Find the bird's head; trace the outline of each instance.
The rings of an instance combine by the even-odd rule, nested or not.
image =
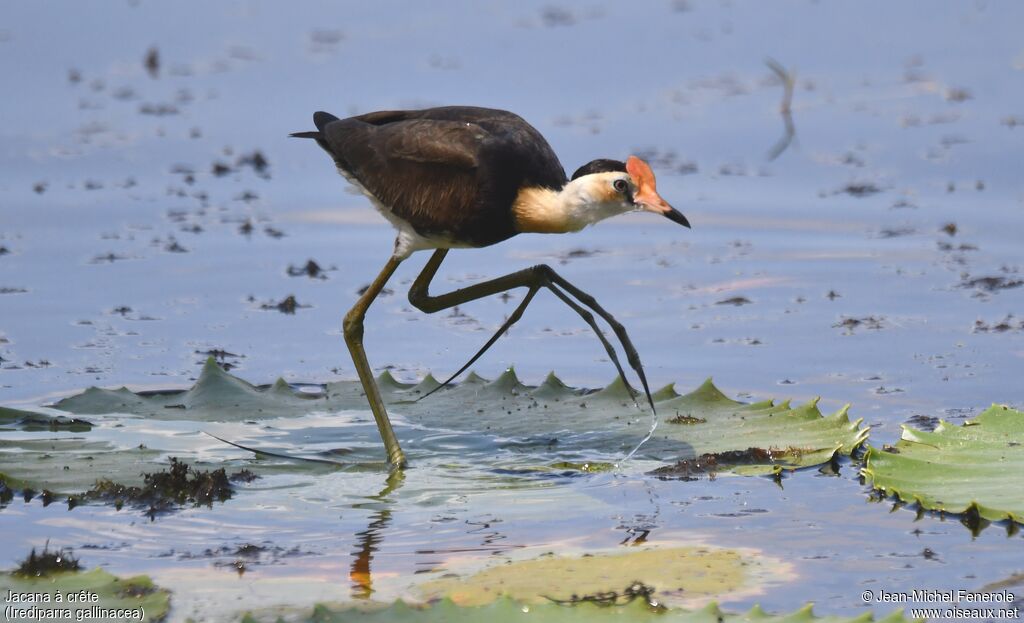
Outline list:
[[[569,195],[568,200],[578,206],[577,215],[588,224],[619,214],[635,210],[647,211],[662,215],[683,226],[691,227],[685,216],[670,205],[657,193],[654,173],[646,162],[635,156],[630,156],[626,162],[604,159],[593,160],[577,170],[563,192]]]

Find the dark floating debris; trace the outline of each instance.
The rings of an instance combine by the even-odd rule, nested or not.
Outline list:
[[[954,222],[946,222],[939,230],[950,236],[955,236],[958,231],[958,225]]]
[[[934,431],[940,422],[939,418],[932,416],[921,414],[915,414],[906,420],[906,424],[912,425],[914,428],[925,431]]]
[[[679,460],[673,465],[667,465],[654,470],[648,473],[662,480],[673,480],[692,481],[697,480],[702,476],[713,478],[717,472],[733,467],[748,465],[773,465],[785,462],[786,457],[799,455],[800,451],[794,447],[784,450],[777,450],[752,447],[745,450],[737,450],[718,453],[705,453],[696,458]]]
[[[689,425],[705,423],[708,421],[704,418],[696,417],[688,414],[684,415],[677,414],[677,415],[669,419],[668,423],[672,424]]]
[[[938,241],[937,245],[939,250],[945,252],[956,252],[977,251],[978,247],[975,245],[967,243],[963,243],[959,245],[954,245],[944,241]]]
[[[1008,314],[1004,319],[994,322],[990,324],[980,319],[976,320],[972,332],[977,333],[999,333],[1024,331],[1024,320],[1016,320],[1012,314]]]
[[[383,288],[380,293],[380,296],[389,296],[394,294],[394,291],[389,288]],[[368,291],[370,284],[366,284],[357,290],[357,294],[362,295]],[[460,313],[457,307],[455,307],[453,313],[448,316],[451,317],[456,317],[465,316],[465,314]]]
[[[880,230],[877,235],[878,238],[885,239],[907,236],[916,233],[915,229],[911,227],[903,227],[899,228],[888,228]]]
[[[164,250],[167,252],[176,253],[187,253],[188,249],[184,247],[172,236],[168,236],[168,240],[164,246]]]
[[[139,113],[144,115],[159,116],[157,117],[176,115],[180,112],[177,106],[173,104],[159,103],[142,103],[139,108]]]
[[[78,496],[71,496],[68,500],[70,507],[81,501],[96,501],[113,502],[119,510],[126,502],[135,507],[147,508],[146,513],[151,519],[160,514],[165,514],[187,504],[211,507],[214,501],[223,502],[232,497],[234,493],[233,482],[249,482],[258,477],[247,469],[228,476],[224,468],[211,471],[199,471],[172,456],[170,469],[142,475],[145,483],[141,486],[127,486],[105,479],[98,480],[92,489]]]
[[[883,191],[878,186],[870,182],[851,182],[837,191],[836,194],[840,194],[844,193],[854,197],[861,198],[876,194]]]
[[[143,62],[144,67],[151,78],[155,79],[159,77],[160,64],[160,57],[158,49],[154,46],[147,51]]]
[[[333,30],[319,29],[311,32],[309,35],[310,40],[315,43],[323,45],[334,45],[340,42],[344,39],[344,35],[342,31],[338,30]]]
[[[13,571],[13,575],[29,578],[45,577],[60,572],[77,571],[81,569],[81,565],[71,552],[62,548],[56,551],[49,551],[47,542],[42,552],[38,555],[33,547],[28,557],[19,564],[18,568]]]
[[[41,181],[37,182],[33,185],[33,191],[37,194],[42,194],[46,191],[48,186],[46,182]]]
[[[1016,288],[1024,285],[1024,281],[1019,279],[1015,279],[1002,275],[971,278],[965,275],[960,285],[963,288],[973,288],[985,293],[994,293],[1001,290]]]
[[[236,166],[240,168],[247,166],[251,167],[257,175],[263,178],[269,178],[269,162],[260,150],[255,150],[249,154],[244,154],[239,157],[236,162]]]
[[[879,330],[885,328],[885,321],[883,317],[869,316],[857,318],[843,316],[840,321],[833,325],[833,328],[841,328],[845,329],[846,334],[852,334],[855,329],[862,328],[872,330]]]
[[[289,295],[289,296],[277,303],[265,303],[260,305],[260,308],[266,310],[276,310],[286,314],[294,314],[297,309],[310,307],[310,305],[299,304],[294,295]]]
[[[307,276],[311,278],[326,279],[325,270],[317,263],[313,259],[309,259],[305,264],[300,267],[289,265],[287,269],[287,274],[294,277],[303,276]]]
[[[725,299],[716,302],[715,305],[728,305],[737,306],[737,307],[749,304],[753,304],[751,300],[745,297],[741,296],[736,296]]]
[[[592,257],[597,255],[601,252],[595,250],[591,250],[579,248],[580,249],[573,249],[559,256],[559,260],[560,264],[566,264],[570,261],[576,259],[582,259]]]
[[[203,351],[196,350],[195,353],[212,357],[216,360],[222,360],[228,358],[243,358],[246,356],[237,354],[218,348],[214,348]]]
[[[237,363],[227,360],[230,359],[238,360],[246,356],[229,352],[223,349],[217,348],[213,348],[204,351],[196,350],[195,353],[201,355],[214,359],[223,370],[229,371],[238,366]]]
[[[541,17],[543,24],[548,27],[569,26],[573,26],[577,20],[573,13],[567,9],[561,7],[549,6],[542,9]]]
[[[642,600],[648,608],[655,612],[665,611],[666,607],[660,604],[654,597],[655,588],[635,580],[622,591],[605,591],[584,595],[573,594],[569,599],[558,599],[548,596],[543,596],[554,603],[566,606],[575,606],[585,602],[602,607],[608,607],[628,604],[638,599]]]
[[[880,386],[874,389],[874,393],[877,395],[884,395],[904,393],[904,390],[901,388],[888,388],[884,386]]]

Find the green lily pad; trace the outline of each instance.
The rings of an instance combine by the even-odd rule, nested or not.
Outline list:
[[[0,480],[5,481],[9,487],[17,489],[45,489],[60,493],[66,493],[84,490],[93,484],[98,477],[114,473],[128,485],[141,484],[143,471],[152,471],[156,460],[161,456],[160,452],[139,447],[119,448],[105,441],[90,441],[78,436],[72,438],[0,440]]]
[[[573,596],[604,593],[612,589],[622,589],[636,582],[656,588],[659,597],[685,595],[687,599],[716,596],[736,591],[756,581],[751,571],[759,565],[737,550],[700,547],[663,547],[643,550],[585,555],[576,557],[549,556],[490,567],[466,577],[445,577],[422,584],[419,588],[428,601],[447,597],[460,606],[478,606],[492,602],[497,597],[503,595],[522,603],[533,604],[571,600]]]
[[[130,620],[161,621],[167,616],[169,605],[170,592],[155,586],[147,576],[138,576],[121,579],[100,568],[85,572],[63,572],[36,578],[25,578],[6,573],[0,573],[0,593],[7,597],[9,591],[20,596],[19,600],[6,600],[5,606],[20,609],[37,608],[41,610],[56,611],[44,616],[39,614],[12,615],[12,620],[78,621],[83,620]],[[114,609],[136,611],[134,615],[117,616],[107,611]],[[80,613],[89,618],[79,618]]]
[[[862,472],[874,488],[895,496],[906,502],[919,504],[922,509],[958,513],[977,513],[981,518],[992,521],[1008,519],[1024,524],[1024,413],[1001,405],[994,405],[961,427],[942,421],[933,432],[919,431],[904,425],[900,441],[889,451],[872,448],[868,450]]]
[[[9,429],[32,431],[47,430],[53,431],[64,430],[75,432],[89,431],[93,425],[89,422],[78,418],[70,418],[59,415],[55,416],[34,412],[0,406],[0,430]]]
[[[737,402],[727,397],[709,380],[692,393],[659,401],[657,405],[662,418],[651,449],[658,449],[684,443],[691,451],[676,460],[683,462],[713,456],[720,458],[714,471],[727,471],[747,475],[770,473],[823,464],[837,454],[848,455],[866,440],[870,428],[861,428],[862,419],[851,421],[848,415],[848,404],[830,416],[824,416],[817,407],[817,399],[793,408],[788,400],[778,404],[770,400],[749,404]],[[730,462],[730,453],[743,455]],[[671,475],[671,467],[664,475]]]
[[[97,473],[124,486],[138,484],[142,473],[161,469],[172,454],[191,464],[201,463],[205,468],[247,468],[263,476],[274,469],[304,471],[337,469],[342,457],[351,466],[381,463],[378,441],[360,384],[352,380],[326,384],[318,394],[295,390],[282,380],[260,387],[227,373],[210,359],[193,387],[183,391],[136,393],[124,388],[113,390],[92,388],[56,403],[55,408],[77,415],[89,414],[99,428],[75,438],[19,438],[0,440],[0,477],[12,483],[70,493],[90,488]],[[377,379],[401,439],[437,431],[466,433],[515,444],[540,444],[551,449],[551,469],[589,469],[578,466],[606,467],[639,444],[648,431],[651,413],[638,406],[620,379],[597,392],[570,388],[552,374],[538,387],[525,386],[511,369],[492,381],[471,373],[463,382],[418,400],[440,384],[431,376],[416,384],[400,383],[386,372]],[[681,397],[669,386],[654,394],[662,421],[655,436],[642,447],[642,457],[687,466],[713,464],[713,472],[762,474],[826,463],[837,453],[848,454],[866,439],[867,430],[848,418],[846,408],[825,418],[813,402],[794,408],[788,402],[744,404],[727,398],[709,380],[696,390]],[[298,454],[314,458],[317,434],[280,432],[262,434],[256,424],[277,418],[291,419],[326,413],[352,444],[315,465],[286,460]],[[208,439],[197,434],[213,423],[229,426],[223,438],[262,453],[256,463],[243,462],[235,451],[231,463],[202,464],[201,450],[210,448]],[[144,426],[139,423],[154,420],[176,422],[173,426]],[[162,428],[192,432],[191,437],[170,432],[160,437]],[[675,477],[670,464],[660,476]],[[737,453],[745,455],[743,461],[730,461]],[[183,449],[179,447],[185,438],[192,444]]]
[[[770,615],[756,605],[745,613],[723,612],[715,602],[697,610],[652,608],[645,602],[637,600],[624,605],[604,607],[589,603],[567,606],[552,603],[527,605],[505,597],[486,605],[473,607],[462,607],[447,599],[423,606],[415,606],[399,601],[385,607],[350,607],[333,608],[319,604],[308,614],[291,620],[299,622],[322,623],[368,623],[377,622],[400,623],[466,623],[484,621],[491,623],[503,623],[528,621],[536,623],[586,623],[606,621],[625,621],[640,623],[867,623],[877,620],[880,623],[908,623],[913,620],[905,617],[902,611],[895,611],[883,618],[875,619],[870,611],[856,617],[814,616],[810,603],[796,612],[781,615]],[[274,614],[264,617],[249,613],[242,619],[243,623],[257,623],[280,620]]]

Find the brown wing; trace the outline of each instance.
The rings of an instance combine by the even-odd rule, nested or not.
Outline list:
[[[354,177],[396,216],[410,223],[417,232],[423,235],[457,236],[472,217],[479,195],[477,180],[478,154],[488,135],[477,125],[448,121],[422,120],[403,120],[379,126],[356,119],[346,119],[330,123],[321,131],[338,166]]]

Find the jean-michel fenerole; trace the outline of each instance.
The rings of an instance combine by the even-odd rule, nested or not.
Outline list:
[[[991,592],[979,592],[962,589],[951,590],[915,589],[909,592],[889,592],[880,588],[875,597],[875,601],[881,603],[1012,603],[1015,599],[1015,594],[1007,590]]]

